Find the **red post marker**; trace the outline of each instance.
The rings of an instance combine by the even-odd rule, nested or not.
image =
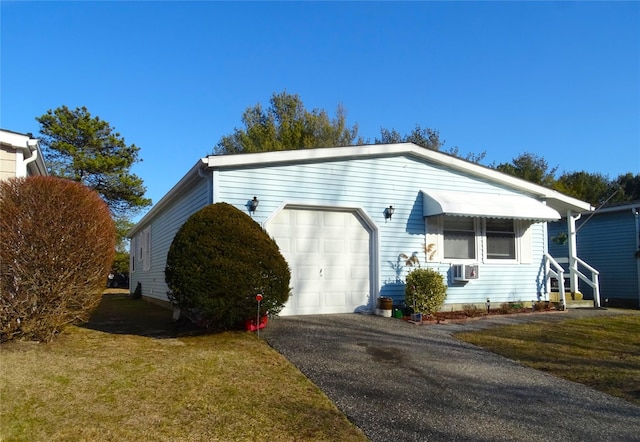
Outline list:
[[[262,301],[263,297],[263,295],[262,294],[258,294],[256,295],[256,299],[258,302]]]

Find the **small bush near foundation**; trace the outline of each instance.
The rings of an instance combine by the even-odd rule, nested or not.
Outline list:
[[[440,309],[446,298],[446,293],[447,287],[441,274],[433,269],[427,268],[419,268],[409,272],[406,278],[405,293],[405,301],[408,306],[415,307],[416,312],[421,312],[427,314],[431,314],[435,313]]]
[[[549,311],[551,310],[553,305],[551,302],[547,301],[538,301],[533,304],[533,309],[536,311]]]
[[[480,316],[484,314],[484,310],[483,310],[472,304],[466,304],[464,305],[463,306],[463,311],[466,316],[471,317],[475,317]]]
[[[206,207],[191,216],[178,231],[169,250],[165,272],[165,279],[170,290],[168,296],[172,303],[186,313],[189,319],[206,328],[217,329],[230,329],[245,321],[257,317],[256,294],[262,294],[260,314],[274,315],[280,312],[289,295],[290,272],[287,263],[274,240],[250,217],[229,204],[217,203]]]
[[[47,342],[52,340],[67,324],[85,322],[100,301],[115,252],[115,229],[109,209],[97,193],[79,183],[59,178],[37,176],[0,181],[0,341],[22,338]]]

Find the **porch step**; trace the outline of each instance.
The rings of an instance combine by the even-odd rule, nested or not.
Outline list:
[[[565,294],[565,299],[567,304],[567,308],[586,307],[593,307],[594,305],[593,300],[583,300],[583,294],[579,292],[571,293],[568,290]],[[560,302],[560,292],[549,292],[549,300],[553,302]]]
[[[593,300],[589,300],[569,301],[568,299],[566,307],[569,309],[574,308],[593,308],[594,304]]]
[[[567,303],[574,301],[582,301],[583,297],[582,293],[578,292],[576,292],[572,293],[567,290],[565,293],[565,299]],[[550,293],[549,291],[549,300],[553,302],[559,302],[560,300],[560,293],[555,291],[551,291]]]

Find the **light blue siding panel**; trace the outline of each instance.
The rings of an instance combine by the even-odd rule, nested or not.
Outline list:
[[[201,178],[193,183],[191,187],[182,196],[167,207],[150,221],[151,231],[151,263],[149,271],[144,271],[141,263],[136,265],[136,271],[131,274],[130,281],[130,291],[135,290],[136,285],[139,281],[142,286],[142,295],[161,300],[167,300],[167,293],[168,289],[165,282],[164,272],[166,265],[166,258],[172,241],[180,227],[191,215],[207,205],[210,199],[207,180]]]
[[[639,300],[637,260],[634,254],[637,250],[636,241],[635,218],[630,209],[622,211],[597,214],[578,231],[578,253],[581,258],[600,271],[601,299],[611,298],[633,300]],[[585,284],[585,292],[591,294],[590,287]]]
[[[253,196],[257,196],[261,203],[252,218],[262,224],[284,203],[298,203],[321,206],[361,208],[377,225],[379,238],[379,277],[380,295],[393,297],[399,303],[404,297],[403,281],[406,270],[398,274],[398,254],[403,253],[410,255],[416,251],[424,264],[423,244],[425,231],[421,190],[454,188],[458,191],[478,192],[491,193],[511,193],[509,189],[407,157],[393,157],[335,161],[290,165],[271,165],[259,168],[243,169],[224,169],[219,172],[217,194],[218,199],[229,203],[248,213],[246,205]],[[540,290],[541,265],[544,248],[544,224],[534,224],[532,264],[481,264],[479,279],[465,285],[450,285],[448,303],[461,303],[484,302],[489,295],[499,302],[534,299]],[[395,211],[392,220],[384,220],[384,209],[393,204]],[[445,276],[449,270],[449,263],[439,266]]]
[[[618,299],[636,301],[640,298],[638,291],[638,274],[636,252],[636,243],[635,216],[629,208],[621,211],[596,213],[590,220],[586,215],[576,223],[578,231],[577,236],[577,248],[578,256],[600,272],[599,278],[601,298],[602,303],[606,299]],[[553,257],[568,257],[568,246],[555,244],[551,239],[558,234],[567,232],[566,220],[549,224],[549,250]],[[579,289],[587,299],[593,299],[593,291],[591,287],[579,279]],[[582,268],[580,269],[587,277],[591,277],[591,273]]]

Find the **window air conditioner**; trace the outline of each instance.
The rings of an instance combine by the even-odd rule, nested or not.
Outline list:
[[[478,271],[478,264],[452,264],[452,277],[454,282],[461,281],[467,281],[475,279],[478,279],[479,274]]]

